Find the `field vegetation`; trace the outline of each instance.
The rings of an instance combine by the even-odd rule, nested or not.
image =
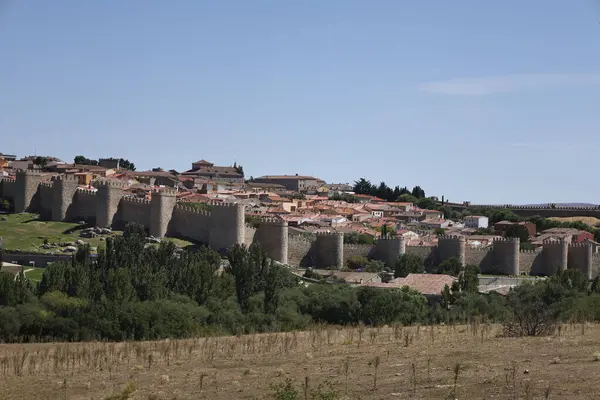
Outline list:
[[[442,291],[439,302],[431,304],[419,293],[408,288],[386,289],[323,283],[307,284],[281,265],[271,262],[259,245],[231,247],[226,266],[219,254],[207,248],[177,249],[172,241],[149,247],[142,227],[130,224],[120,236],[108,238],[95,257],[91,257],[89,245],[81,246],[70,262],[58,262],[45,269],[37,285],[34,278],[41,272],[0,273],[0,342],[0,390],[10,398],[102,398],[113,395],[117,398],[230,398],[323,399],[356,398],[519,398],[582,397],[597,389],[593,380],[580,382],[595,361],[600,360],[600,330],[594,323],[600,320],[600,280],[589,281],[578,270],[570,269],[549,279],[516,287],[506,296],[478,293],[477,266],[462,266],[453,258],[438,265],[425,265],[424,260],[400,256],[395,272],[399,277],[416,270],[457,275],[456,283]]]
[[[594,399],[600,389],[596,376],[600,358],[600,326],[595,324],[565,324],[548,337],[503,338],[503,326],[473,322],[468,325],[422,326],[346,327],[318,325],[308,331],[144,342],[107,342],[27,344],[0,345],[0,393],[7,399],[239,399],[506,399]]]
[[[44,253],[57,252],[62,249],[57,247],[49,248],[45,248],[44,245],[50,243],[64,243],[75,244],[77,240],[82,240],[92,248],[96,248],[103,244],[106,237],[99,236],[94,238],[80,238],[81,230],[88,226],[70,222],[61,222],[41,220],[38,214],[24,213],[22,214],[4,214],[0,216],[4,219],[0,223],[0,235],[3,245],[6,250],[15,250]],[[166,239],[181,247],[190,246],[191,242],[174,238]],[[114,231],[112,235],[122,235],[121,231]]]

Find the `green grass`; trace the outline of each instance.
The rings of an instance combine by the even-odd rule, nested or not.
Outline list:
[[[31,281],[36,284],[40,282],[42,278],[45,268],[33,268],[32,270],[25,272],[25,276]],[[25,270],[29,269],[30,268],[25,268]]]
[[[94,247],[98,247],[104,243],[99,237],[93,238],[80,238],[78,228],[85,227],[74,223],[66,222],[44,221],[39,220],[37,214],[23,213],[25,214],[12,214],[2,215],[2,217],[6,217],[8,221],[0,221],[0,235],[5,249],[47,253],[60,252],[61,248],[57,247],[46,249],[42,248],[46,238],[49,243],[55,243],[74,242],[80,239]],[[173,238],[167,238],[179,246],[183,247],[193,244],[187,241]],[[114,234],[120,234],[121,232],[115,231]]]

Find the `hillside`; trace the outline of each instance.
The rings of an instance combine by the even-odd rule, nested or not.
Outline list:
[[[563,326],[561,334],[553,337],[509,339],[497,337],[500,327],[474,324],[470,326],[452,326],[368,329],[331,327],[304,332],[152,342],[0,345],[0,392],[8,399],[102,399],[109,395],[122,392],[128,384],[137,388],[131,399],[265,399],[274,391],[270,386],[291,378],[304,399],[302,385],[307,382],[310,391],[328,380],[340,396],[330,398],[370,399],[444,399],[453,391],[456,377],[456,399],[504,399],[513,398],[590,399],[600,391],[597,375],[600,357],[600,325],[588,325],[583,332],[581,325]]]

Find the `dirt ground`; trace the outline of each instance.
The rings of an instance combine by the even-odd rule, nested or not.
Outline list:
[[[600,219],[593,217],[552,217],[550,219],[562,222],[575,222],[579,221],[594,227],[600,226]]]
[[[467,326],[409,327],[385,327],[380,329],[320,328],[305,332],[270,334],[222,338],[206,338],[154,342],[0,345],[0,399],[102,399],[121,392],[128,384],[136,387],[131,399],[271,399],[271,386],[291,377],[304,400],[303,386],[308,383],[309,391],[328,380],[339,393],[338,399],[585,399],[600,398],[600,325],[565,325],[554,337],[532,338],[500,338],[498,326],[471,325]]]

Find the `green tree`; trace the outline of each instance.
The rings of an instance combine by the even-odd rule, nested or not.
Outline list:
[[[436,273],[450,275],[454,276],[458,276],[462,269],[462,265],[460,259],[456,257],[451,257],[443,261],[442,261],[436,269]]]
[[[434,210],[435,210],[437,205],[435,200],[431,198],[419,198],[416,202],[416,206],[423,209]]]
[[[419,186],[415,186],[412,190],[411,194],[418,199],[422,199],[425,198],[425,191]]]
[[[373,186],[370,181],[369,181],[364,178],[360,178],[359,180],[355,181],[353,191],[357,194],[371,194]]]
[[[403,193],[398,196],[396,200],[396,201],[400,202],[404,202],[411,203],[415,204],[418,200],[417,198],[413,196],[409,193]]]
[[[526,226],[520,225],[515,224],[510,226],[509,226],[505,234],[506,237],[510,237],[519,238],[521,243],[524,243],[529,242],[529,233],[525,227]]]
[[[423,259],[419,256],[407,253],[405,253],[398,257],[395,267],[394,274],[395,277],[405,277],[411,273],[421,273],[425,272],[425,264]]]
[[[460,291],[463,292],[477,293],[479,290],[479,278],[480,270],[479,266],[475,265],[467,265],[459,274],[458,279]]]
[[[245,245],[234,245],[228,253],[228,258],[230,265],[230,269],[235,281],[236,296],[242,312],[247,313],[250,309],[250,297],[264,289],[265,277],[271,263],[264,252],[257,243],[253,243],[248,249]]]

